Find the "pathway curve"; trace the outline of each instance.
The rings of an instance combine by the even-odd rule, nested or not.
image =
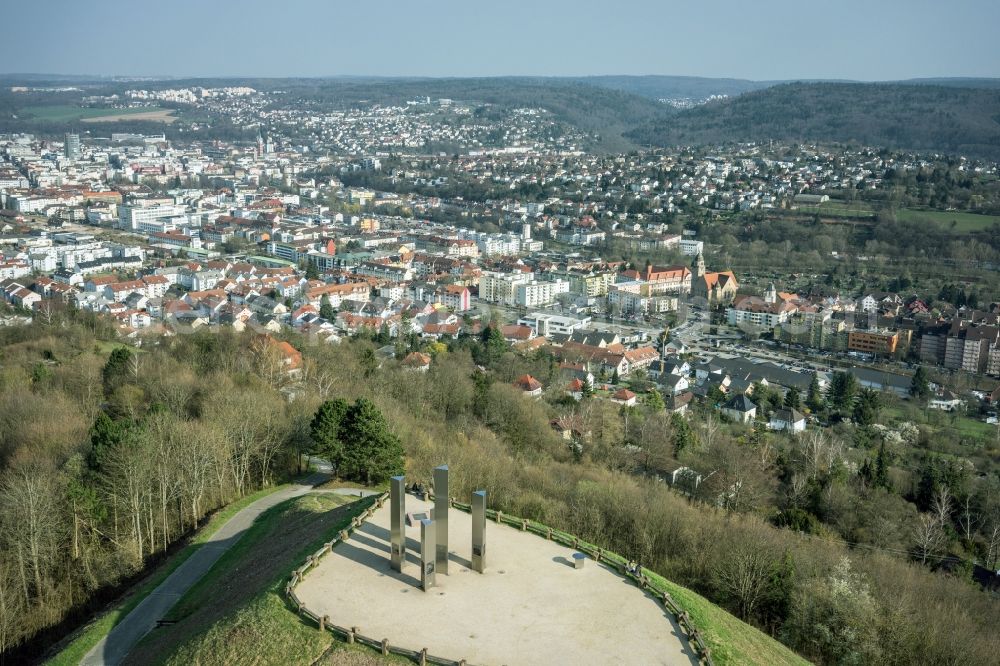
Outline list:
[[[174,605],[204,574],[208,572],[219,558],[240,539],[262,513],[286,500],[306,494],[314,490],[314,486],[327,480],[328,476],[324,474],[314,474],[304,479],[298,484],[273,493],[254,502],[238,512],[224,524],[197,550],[144,599],[101,640],[80,662],[85,666],[115,665],[120,664],[131,648],[163,618]],[[329,492],[346,495],[355,495],[360,492],[356,489],[335,489]]]

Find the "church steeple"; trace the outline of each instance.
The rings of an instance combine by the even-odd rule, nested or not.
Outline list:
[[[694,278],[696,279],[704,277],[706,271],[704,259],[702,253],[699,252],[692,264],[692,270]]]

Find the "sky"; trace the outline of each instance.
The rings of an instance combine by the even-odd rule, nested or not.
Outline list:
[[[0,54],[0,72],[143,76],[447,76],[653,74],[745,78],[754,80],[821,79],[887,80],[953,76],[1000,77],[999,0],[838,0],[832,3],[777,0],[524,0],[235,0],[173,0],[163,3],[146,0],[37,0],[5,3]]]

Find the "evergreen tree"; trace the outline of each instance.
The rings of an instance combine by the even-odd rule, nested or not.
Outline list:
[[[726,395],[718,384],[713,384],[709,389],[707,393],[707,397],[712,404],[720,404],[726,400]]]
[[[319,315],[323,318],[329,321],[334,321],[336,318],[337,311],[332,305],[327,295],[323,295],[320,306]]]
[[[318,267],[312,262],[308,262],[305,268],[305,275],[306,279],[313,280],[319,279],[320,275],[319,274]]]
[[[129,373],[129,367],[132,361],[132,353],[129,349],[122,347],[116,347],[112,352],[102,371],[102,381],[105,395],[109,396],[115,389],[126,381]]]
[[[611,379],[611,384],[614,385],[618,385],[620,381],[620,378],[617,367],[616,367],[613,372]]]
[[[925,370],[923,366],[918,367],[912,378],[909,392],[912,397],[922,401],[926,400],[930,393],[929,381]]]
[[[370,378],[377,370],[379,366],[375,352],[371,348],[367,347],[361,351],[359,360],[363,373],[366,378]]]
[[[645,396],[644,401],[647,407],[652,411],[662,411],[665,407],[665,403],[661,394],[656,389],[652,389]]]
[[[828,391],[828,397],[832,407],[840,412],[845,412],[852,405],[857,389],[857,380],[855,376],[846,372],[839,371],[834,373]]]
[[[682,451],[692,448],[697,444],[695,435],[688,421],[682,415],[675,412],[671,416],[671,423],[673,430],[673,437],[675,456],[679,456]]]
[[[785,394],[783,403],[786,408],[798,410],[801,406],[800,392],[796,387],[792,387]]]
[[[335,469],[339,469],[343,456],[343,444],[340,438],[340,431],[346,414],[350,405],[342,399],[324,401],[318,409],[310,425],[310,434],[313,441],[312,453],[329,461]]]
[[[404,451],[400,440],[390,431],[384,417],[373,402],[361,397],[346,411],[340,431],[340,439],[343,444],[341,471],[343,477],[370,485],[382,483],[392,476],[400,474],[404,471]]]
[[[490,325],[483,330],[481,339],[482,345],[482,351],[478,360],[484,365],[488,367],[494,366],[500,361],[507,349],[507,344],[499,327],[498,326]]]
[[[853,414],[854,421],[860,425],[865,426],[870,426],[877,420],[881,404],[881,399],[878,393],[871,389],[861,389],[854,407]]]
[[[878,453],[875,462],[872,481],[877,486],[890,490],[891,489],[888,474],[888,456],[885,447],[884,440],[880,445]]]
[[[100,472],[110,450],[119,444],[126,436],[127,425],[125,422],[113,420],[104,410],[99,411],[94,423],[89,432],[91,448],[86,457],[87,468],[96,472]]]
[[[819,381],[818,373],[814,373],[808,389],[806,401],[806,406],[813,412],[818,412],[822,410],[824,406],[824,401]]]

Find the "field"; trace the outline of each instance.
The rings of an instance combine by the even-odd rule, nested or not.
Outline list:
[[[948,211],[932,211],[908,209],[903,209],[896,212],[897,219],[910,222],[923,222],[936,224],[948,229],[952,228],[952,223],[955,223],[954,230],[959,233],[963,233],[987,230],[995,224],[1000,223],[1000,216]]]
[[[863,219],[874,219],[875,213],[867,203],[859,201],[853,202],[830,201],[815,205],[798,205],[797,209],[801,212],[830,217],[858,218]]]
[[[71,105],[55,105],[53,106],[41,106],[27,107],[22,110],[22,115],[32,115],[36,120],[54,122],[70,122],[75,121],[98,122],[123,119],[144,120],[157,120],[165,122],[172,122],[175,118],[169,114],[173,113],[173,109],[163,109],[156,107],[143,107],[120,109],[98,108],[88,108]]]
[[[82,118],[81,122],[87,123],[112,122],[126,120],[140,120],[158,122],[163,122],[169,124],[173,122],[177,119],[173,114],[173,110],[165,109],[136,113],[129,110],[125,113],[118,113],[96,117]]]

